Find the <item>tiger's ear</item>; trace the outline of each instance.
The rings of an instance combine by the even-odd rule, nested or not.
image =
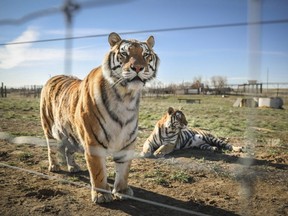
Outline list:
[[[112,47],[120,41],[123,40],[121,38],[117,33],[114,32],[110,33],[110,34],[108,38],[108,41],[111,47]]]
[[[147,39],[146,43],[150,46],[148,47],[153,48],[155,44],[155,41],[153,36],[151,36]]]
[[[174,108],[173,107],[169,107],[168,110],[168,114],[170,115],[174,112]]]

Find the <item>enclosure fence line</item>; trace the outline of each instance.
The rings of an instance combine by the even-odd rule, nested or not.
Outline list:
[[[107,0],[87,1],[80,4],[73,0],[64,0],[64,4],[61,6],[46,9],[33,12],[22,17],[18,19],[4,19],[0,20],[0,25],[18,25],[44,16],[48,16],[59,12],[64,14],[66,22],[66,38],[58,38],[41,40],[16,42],[8,43],[4,43],[0,44],[0,46],[14,45],[18,44],[29,43],[50,42],[64,40],[65,42],[64,72],[66,74],[71,74],[72,68],[73,45],[72,40],[75,39],[87,38],[98,37],[107,37],[109,34],[89,35],[77,37],[73,37],[73,18],[75,13],[80,9],[99,7],[109,5],[120,4],[131,2],[131,0],[125,0],[119,1],[111,0]],[[223,24],[209,25],[205,25],[182,27],[168,28],[158,29],[142,30],[136,31],[124,32],[118,33],[124,35],[131,34],[150,33],[163,32],[176,31],[204,29],[219,28],[235,27],[248,26],[256,26],[270,24],[275,24],[288,23],[288,19],[280,19],[276,20],[253,20],[249,22],[227,23]]]
[[[10,165],[0,162],[0,166],[8,168],[25,172],[31,174],[35,175],[40,176],[49,180],[55,180],[59,182],[67,183],[80,187],[86,188],[91,190],[91,186],[87,184],[82,184],[80,183],[67,180],[53,176],[44,174],[40,172],[19,167]],[[178,211],[180,212],[198,216],[210,216],[210,215],[186,209],[164,204],[159,202],[155,202],[150,200],[143,199],[138,197],[126,195],[127,194],[121,194],[121,196],[125,197],[125,198],[140,202],[165,208],[172,210]],[[112,194],[112,192],[111,191],[99,188],[94,188],[98,191]]]
[[[231,23],[227,23],[211,25],[202,25],[190,26],[180,27],[170,28],[154,29],[150,29],[135,31],[119,32],[119,34],[124,35],[150,33],[167,32],[191,30],[204,29],[220,28],[237,27],[254,25],[258,25],[279,24],[288,23],[288,19],[282,19],[280,20],[268,20],[256,22],[245,22]],[[40,40],[24,41],[14,42],[0,43],[0,46],[15,45],[31,43],[37,43],[50,42],[61,41],[79,39],[96,38],[103,37],[107,37],[111,33],[107,33],[105,34],[96,34],[80,36],[67,37],[57,38],[53,38]],[[1,22],[0,20],[0,24],[1,26]]]
[[[7,97],[7,91],[6,84],[5,86],[3,82],[1,83],[0,92],[0,97],[3,97],[1,98],[6,97]]]
[[[45,16],[52,15],[58,13],[63,13],[66,19],[66,37],[62,38],[54,38],[42,40],[27,41],[23,41],[7,43],[1,43],[0,46],[7,46],[28,43],[35,43],[59,41],[70,41],[76,39],[80,39],[100,37],[107,37],[109,33],[103,34],[80,36],[73,36],[73,26],[72,19],[76,11],[87,8],[104,6],[130,2],[130,0],[124,0],[120,1],[114,0],[102,0],[82,2],[79,4],[72,0],[65,0],[63,6],[33,12],[24,16],[19,19],[8,19],[0,20],[0,25],[20,25],[26,22]],[[247,26],[252,27],[263,25],[271,25],[288,23],[288,19],[280,19],[278,20],[251,20],[247,22],[229,23],[210,25],[204,25],[192,26],[169,28],[163,28],[123,32],[118,33],[123,35],[134,34],[151,33],[164,32],[181,31],[194,30],[218,28],[231,28]],[[92,188],[89,186],[80,184],[44,174],[39,172],[5,164],[0,162],[0,165],[8,168],[22,171],[47,178],[53,180],[62,181],[83,187]],[[201,213],[167,205],[150,201],[135,197],[132,197],[125,195],[125,197],[141,202],[163,207],[191,214],[202,216],[207,215]],[[71,66],[72,62],[71,58],[72,52],[72,43],[67,43],[65,48],[66,52],[65,59],[65,73],[71,73]],[[250,120],[249,124],[253,125],[254,117],[250,115],[246,117]],[[253,54],[248,57],[252,62],[255,61],[255,57],[253,60]],[[242,164],[247,168],[252,164]],[[250,51],[254,51],[254,47],[249,47]],[[248,196],[247,198],[247,203],[250,201]],[[109,191],[102,191],[108,193],[112,193]],[[260,36],[260,31],[256,38]],[[262,2],[257,1],[259,5]],[[255,151],[253,147],[251,151]]]

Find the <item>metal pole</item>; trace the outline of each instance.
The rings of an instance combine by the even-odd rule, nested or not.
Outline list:
[[[3,89],[4,83],[2,81],[1,86],[1,97],[3,97],[3,95],[4,87]]]
[[[268,97],[268,87],[269,73],[269,68],[267,68],[267,86],[266,93]]]
[[[73,13],[79,9],[80,7],[80,5],[76,3],[73,2],[73,0],[65,0],[65,2],[63,8],[64,9],[62,9],[66,19],[66,31],[65,50],[65,63],[64,68],[65,74],[70,75],[72,72],[72,52],[73,42],[71,38],[72,38],[73,34],[73,29],[72,23]]]

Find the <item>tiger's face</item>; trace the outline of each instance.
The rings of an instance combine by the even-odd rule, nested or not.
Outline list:
[[[188,123],[185,116],[183,112],[179,110],[177,110],[171,107],[169,107],[167,112],[167,116],[165,126],[170,129],[174,131],[177,131],[183,129],[187,127]]]
[[[108,38],[111,48],[110,52],[106,56],[103,63],[104,77],[113,85],[121,85],[129,88],[130,89],[140,89],[144,86],[146,82],[154,78],[156,75],[159,63],[159,59],[152,49],[154,45],[154,37],[152,36],[149,37],[146,42],[140,42],[136,40],[122,40],[119,35],[115,33],[111,33]]]

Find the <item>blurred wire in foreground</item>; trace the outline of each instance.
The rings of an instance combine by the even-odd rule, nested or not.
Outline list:
[[[206,29],[219,28],[240,27],[245,26],[262,25],[275,24],[279,24],[288,23],[288,19],[283,19],[281,20],[272,20],[253,22],[245,22],[233,23],[206,25],[197,26],[177,27],[173,28],[153,29],[143,30],[124,32],[119,32],[120,36],[121,35],[140,34],[145,33],[170,32],[177,31],[185,31],[189,30]],[[60,38],[55,38],[40,40],[28,41],[5,43],[0,44],[1,46],[6,45],[13,45],[29,43],[36,43],[47,42],[60,41],[67,40],[82,39],[91,38],[104,37],[108,37],[109,33],[111,32],[104,34],[99,34],[80,36]]]
[[[114,0],[97,0],[84,2],[80,4],[76,3],[76,1],[72,0],[64,0],[63,6],[50,8],[34,12],[24,16],[18,19],[8,19],[0,20],[0,25],[19,25],[28,21],[42,17],[52,15],[61,12],[63,13],[66,19],[66,37],[62,39],[65,40],[65,48],[64,71],[65,74],[70,75],[72,70],[72,55],[73,45],[72,40],[69,40],[69,38],[73,38],[73,18],[75,13],[81,8],[88,8],[97,7],[115,4],[124,3],[131,1],[132,0],[124,0],[120,1]]]
[[[54,7],[33,12],[24,16],[20,18],[14,19],[4,19],[0,20],[0,25],[19,25],[32,20],[42,17],[53,15],[57,13],[62,12],[67,6],[67,1],[65,0],[65,2],[62,6]],[[115,0],[93,0],[91,1],[87,1],[80,4],[74,3],[72,4],[76,4],[82,9],[106,6],[117,4],[121,4],[130,2],[133,0],[123,0],[119,1]]]

